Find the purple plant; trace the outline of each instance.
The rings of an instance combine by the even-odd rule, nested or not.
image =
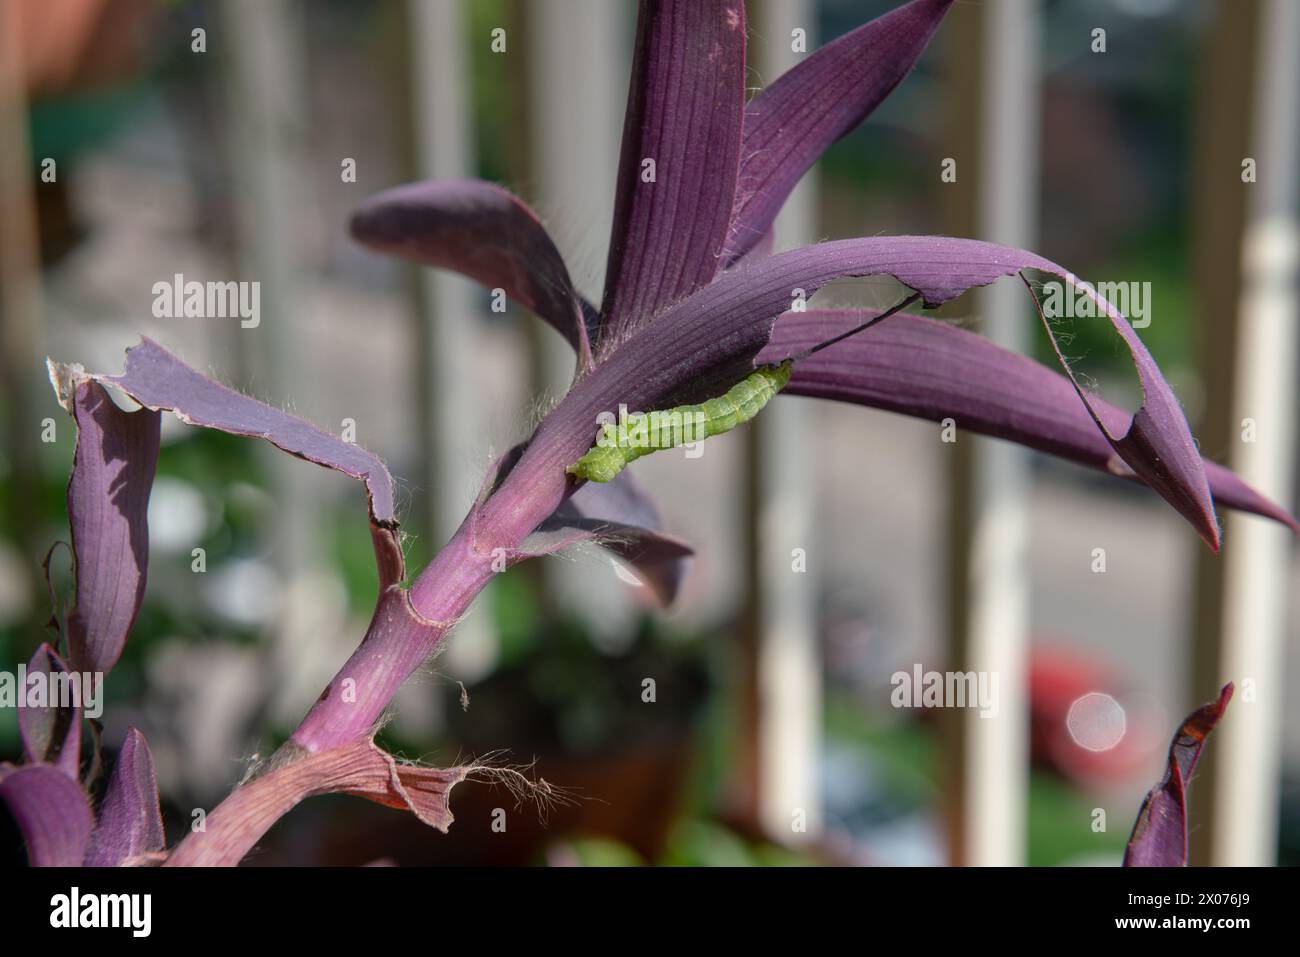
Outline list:
[[[128,353],[124,374],[108,377],[52,364],[52,379],[80,431],[68,498],[77,576],[75,605],[65,632],[70,671],[107,673],[117,659],[142,601],[147,565],[146,506],[159,446],[160,411],[169,409],[189,424],[266,439],[289,453],[364,482],[380,583],[375,613],[362,641],[278,754],[207,817],[207,825],[165,854],[151,759],[142,735],[130,732],[95,820],[78,776],[81,716],[37,708],[22,725],[27,765],[0,769],[0,792],[16,815],[34,863],[235,864],[286,811],[311,794],[345,792],[411,811],[443,831],[451,823],[447,792],[475,768],[438,769],[400,763],[373,744],[374,732],[399,685],[431,655],[480,590],[506,566],[584,542],[599,542],[635,565],[665,603],[674,597],[691,548],[660,530],[656,509],[625,472],[608,484],[581,483],[565,472],[592,446],[598,415],[617,408],[660,409],[721,394],[759,367],[795,359],[786,394],[836,399],[938,421],[950,416],[972,433],[997,436],[1149,486],[1183,515],[1212,550],[1220,545],[1214,502],[1298,527],[1292,517],[1197,451],[1180,406],[1140,338],[1112,306],[1086,290],[1126,344],[1143,389],[1143,405],[1132,415],[1084,391],[1062,359],[1063,375],[943,322],[899,312],[813,355],[807,351],[882,315],[869,309],[793,311],[794,301],[843,276],[890,276],[915,292],[928,309],[996,279],[1034,269],[1078,285],[1070,272],[1032,253],[972,240],[907,236],[841,240],[771,255],[772,222],[792,188],[825,149],[864,120],[912,68],[952,0],[914,0],[822,48],[745,104],[745,14],[741,0],[643,0],[640,10],[604,296],[599,310],[579,298],[555,246],[530,208],[498,186],[473,180],[438,181],[398,187],[371,198],[353,216],[352,234],[371,249],[468,275],[532,310],[566,337],[578,354],[573,384],[529,438],[495,463],[460,528],[408,587],[389,474],[377,456],[204,377],[149,339]],[[1153,791],[1130,857],[1133,864],[1167,859],[1167,827],[1185,825]],[[128,394],[144,409],[125,413],[109,398],[106,386]],[[1162,795],[1182,806],[1183,763]],[[63,669],[55,653],[43,647],[32,667]],[[642,178],[645,160],[654,160],[655,176]]]
[[[1234,685],[1230,682],[1222,688],[1218,698],[1188,715],[1171,741],[1165,775],[1159,784],[1148,793],[1142,804],[1125,852],[1124,866],[1181,866],[1187,863],[1188,849],[1187,791],[1193,771],[1209,734],[1221,719],[1234,690]]]

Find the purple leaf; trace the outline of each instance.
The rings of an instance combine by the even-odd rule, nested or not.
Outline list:
[[[646,578],[661,605],[670,605],[675,598],[692,551],[689,545],[674,537],[660,532],[660,516],[654,503],[626,472],[607,483],[586,483],[568,499],[518,549],[521,557],[549,554],[582,542],[595,541],[634,567]]]
[[[78,783],[58,768],[48,765],[39,764],[15,768],[0,767],[0,797],[8,806],[22,834],[31,866],[80,866],[92,827],[91,811],[86,797]]]
[[[125,412],[115,404],[105,389],[78,369],[50,364],[51,379],[62,402],[76,420],[78,435],[67,499],[75,566],[75,605],[67,620],[70,668],[75,672],[107,673],[118,660],[143,599],[148,565],[147,507],[159,450],[161,417],[154,411]]]
[[[558,250],[533,211],[508,191],[484,181],[454,179],[415,183],[389,189],[367,199],[351,219],[351,235],[370,248],[422,264],[458,271],[489,288],[503,288],[507,295],[560,331],[580,355],[580,372],[592,366],[588,330],[566,268]]]
[[[742,156],[727,260],[735,261],[757,242],[776,217],[794,186],[826,149],[861,123],[891,92],[916,63],[953,0],[914,0],[831,42],[782,75],[750,103],[745,110]]]
[[[1148,793],[1142,805],[1124,856],[1124,866],[1185,866],[1187,862],[1187,789],[1195,766],[1208,736],[1221,718],[1234,690],[1230,682],[1223,687],[1217,700],[1202,706],[1187,717],[1171,742],[1165,775],[1162,781]]]
[[[41,763],[55,765],[76,782],[79,776],[82,710],[80,706],[60,707],[48,699],[44,706],[19,708],[18,721],[26,758],[29,763]],[[27,667],[28,674],[39,673],[46,675],[57,674],[72,679],[65,664],[49,645],[43,643],[37,650]],[[52,695],[57,693],[58,683],[47,680],[46,684]],[[75,692],[68,686],[71,693],[80,695],[80,684]]]
[[[448,803],[449,791],[469,774],[470,768],[439,769],[399,763],[367,738],[314,754],[293,755],[288,763],[272,768],[240,787],[207,817],[207,832],[189,835],[168,858],[166,866],[233,866],[240,861],[276,820],[307,797],[339,792],[364,797],[377,803],[411,811],[424,823],[445,833],[453,819]]]
[[[228,388],[198,373],[150,339],[143,338],[141,344],[129,350],[123,375],[95,377],[124,391],[140,404],[151,410],[170,410],[187,423],[238,435],[264,438],[282,450],[303,459],[364,481],[367,493],[371,528],[380,576],[381,589],[399,583],[405,576],[404,561],[397,533],[392,480],[382,461],[376,455],[326,432],[294,416]]]
[[[739,160],[744,102],[745,18],[742,0],[643,0],[640,8],[616,192],[614,218],[603,303],[602,352],[663,307],[708,283],[718,270],[731,219]],[[649,162],[653,162],[653,180],[649,180]]]
[[[85,858],[86,866],[111,867],[147,863],[152,855],[164,851],[165,837],[160,809],[158,789],[152,755],[143,734],[133,727],[128,729],[127,735],[112,772]]]
[[[540,429],[524,456],[530,466],[564,467],[584,452],[598,415],[619,406],[654,408],[689,381],[699,388],[716,380],[738,382],[769,338],[776,317],[790,309],[799,289],[807,296],[831,280],[846,276],[889,275],[920,293],[927,306],[937,306],[967,290],[1028,268],[1053,273],[1072,285],[1078,281],[1066,270],[1032,253],[978,241],[935,237],[881,237],[835,241],[790,251],[724,272],[711,284],[664,312],[606,357],[595,373],[578,383]],[[1095,410],[1095,400],[1076,385],[1076,392],[1121,458],[1184,516],[1211,547],[1218,550],[1218,527],[1203,465],[1180,406],[1140,338],[1124,318],[1090,288],[1088,293],[1127,345],[1143,389],[1144,403],[1128,423],[1103,421]]]
[[[844,401],[937,421],[951,416],[963,430],[1006,439],[1093,468],[1138,481],[1137,476],[1118,456],[1076,397],[1075,389],[1067,378],[1031,359],[1003,349],[972,332],[920,316],[900,314],[796,363],[784,393]],[[756,364],[778,362],[852,328],[876,314],[873,310],[811,310],[787,313],[778,319],[770,342],[755,360]],[[1300,530],[1294,519],[1222,466],[1205,461],[1206,472],[1215,504],[1253,512]],[[1116,430],[1121,430],[1128,413],[1099,399],[1092,399],[1097,413]]]

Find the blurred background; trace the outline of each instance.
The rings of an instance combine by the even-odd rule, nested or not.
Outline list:
[[[991,441],[942,442],[938,425],[809,399],[781,399],[751,428],[709,441],[701,459],[662,453],[636,469],[697,555],[677,605],[658,611],[630,572],[596,549],[525,564],[498,576],[442,653],[404,687],[381,741],[394,752],[444,765],[473,756],[530,768],[570,798],[543,808],[485,782],[458,786],[450,835],[356,798],[313,799],[284,818],[248,864],[1117,864],[1144,792],[1158,780],[1175,726],[1231,677],[1239,691],[1191,789],[1194,863],[1296,863],[1300,845],[1300,654],[1300,560],[1286,531],[1226,514],[1223,556],[1210,556],[1184,521],[1148,490]],[[573,361],[560,337],[525,313],[495,314],[483,289],[367,253],[347,237],[348,212],[368,194],[413,178],[472,175],[504,183],[540,212],[584,295],[600,299],[636,6],[605,0],[5,0],[0,47],[0,403],[0,669],[12,671],[46,638],[50,601],[40,561],[67,532],[64,498],[76,432],[44,381],[44,356],[117,372],[125,349],[146,334],[221,380],[356,441],[383,457],[397,480],[411,569],[421,568],[465,512],[491,457],[524,436],[566,385]],[[1181,398],[1202,448],[1295,512],[1297,75],[1298,5],[1281,0],[987,0],[957,3],[916,70],[861,129],[836,144],[795,194],[780,224],[779,245],[859,235],[931,232],[984,237],[1034,249],[1090,281],[1150,282],[1152,322],[1140,333]],[[257,442],[189,428],[168,416],[150,511],[151,561],[145,607],[108,686],[102,741],[112,752],[130,724],[142,728],[155,754],[170,842],[288,735],[365,631],[377,586],[361,488]],[[756,91],[799,60],[795,30],[816,47],[897,5],[891,0],[765,0],[749,4],[749,83]],[[999,671],[1000,716],[892,708],[890,675],[916,666]],[[154,318],[152,285],[184,279],[261,281],[261,321]],[[947,306],[946,316],[1054,364],[1021,284],[1009,280]],[[1127,358],[1104,323],[1066,321],[1071,360],[1113,400],[1137,405]],[[878,282],[835,283],[816,303],[882,305],[896,297]],[[0,709],[0,760],[20,756],[15,711]],[[55,593],[71,586],[67,549],[50,559]],[[17,831],[2,819],[3,853],[22,861]]]

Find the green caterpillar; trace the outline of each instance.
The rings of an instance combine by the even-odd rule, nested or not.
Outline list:
[[[670,410],[626,417],[621,427],[606,422],[596,444],[566,471],[580,479],[603,483],[611,480],[631,462],[655,451],[722,434],[750,420],[789,382],[793,364],[845,339],[858,334],[921,299],[921,293],[913,293],[885,311],[871,315],[859,325],[808,348],[778,364],[760,367],[721,396],[697,405],[680,406]],[[690,439],[684,438],[688,421],[692,424]]]
[[[689,430],[695,440],[722,434],[752,419],[788,382],[791,374],[792,359],[778,365],[761,367],[719,397],[707,400],[703,404],[682,406],[669,410],[628,417],[621,437],[619,428],[610,422],[602,426],[603,435],[598,443],[565,471],[582,479],[603,483],[611,480],[632,461],[662,448],[672,448],[683,444],[683,435]],[[658,440],[665,435],[671,436],[667,444]]]

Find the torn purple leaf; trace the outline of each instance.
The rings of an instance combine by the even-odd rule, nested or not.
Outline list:
[[[844,401],[939,422],[951,416],[962,430],[1004,439],[1102,471],[1140,482],[1134,472],[1120,459],[1076,397],[1074,386],[1062,375],[1025,356],[1010,352],[972,332],[921,316],[902,314],[885,319],[865,332],[796,363],[784,394]],[[877,314],[873,310],[792,311],[778,318],[770,342],[755,359],[755,364],[778,363]],[[1300,531],[1295,519],[1222,466],[1206,460],[1204,464],[1215,504],[1259,514]],[[1121,431],[1129,413],[1094,397],[1095,412],[1115,431]]]
[[[183,422],[236,435],[263,438],[292,455],[363,481],[366,487],[372,532],[382,588],[390,587],[405,578],[404,560],[398,538],[391,476],[376,455],[289,414],[206,378],[149,338],[142,338],[141,344],[129,350],[123,374],[96,376],[100,381],[114,385],[148,409],[173,411]]]
[[[1171,742],[1165,775],[1161,782],[1146,795],[1124,855],[1124,866],[1183,866],[1187,865],[1188,841],[1187,791],[1193,771],[1208,737],[1221,718],[1233,693],[1234,685],[1230,682],[1223,687],[1217,700],[1204,705],[1188,715]]]

